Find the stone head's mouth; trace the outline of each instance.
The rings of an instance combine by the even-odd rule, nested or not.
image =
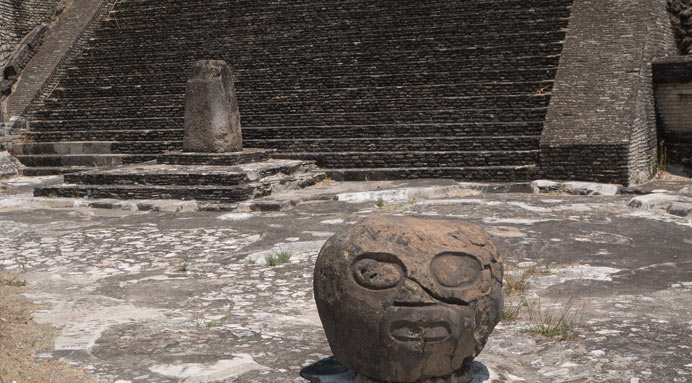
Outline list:
[[[400,321],[394,321],[391,326],[390,331],[390,335],[395,339],[402,342],[417,342],[421,341],[427,343],[442,342],[450,338],[451,334],[450,325],[446,322],[434,322],[428,323],[422,322]]]

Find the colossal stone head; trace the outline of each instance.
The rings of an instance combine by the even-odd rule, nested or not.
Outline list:
[[[331,238],[325,243],[316,262],[314,283],[316,303],[332,352],[340,363],[367,377],[388,382],[412,382],[427,378],[448,376],[469,369],[472,360],[483,348],[491,331],[500,319],[502,310],[501,285],[503,270],[497,251],[486,232],[476,226],[458,221],[392,216],[379,216],[365,219]]]

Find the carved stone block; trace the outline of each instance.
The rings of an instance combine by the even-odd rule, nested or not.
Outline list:
[[[183,150],[187,152],[206,152],[217,153],[242,151],[242,136],[239,110],[234,88],[231,69],[224,61],[214,60],[203,60],[194,64],[192,76],[186,84],[185,109],[185,131],[183,143]]]
[[[448,377],[448,381],[468,381],[471,377],[471,362],[483,348],[490,333],[501,318],[503,302],[501,288],[503,269],[500,257],[488,234],[477,226],[458,221],[394,216],[378,216],[363,220],[328,240],[323,247],[316,262],[314,283],[316,304],[332,351],[339,363],[370,379],[389,382],[411,382]]]

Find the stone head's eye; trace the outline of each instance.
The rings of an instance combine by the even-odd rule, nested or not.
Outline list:
[[[443,286],[453,288],[473,284],[481,277],[481,263],[474,257],[470,255],[462,253],[444,253],[435,257],[431,264],[431,272],[438,282]]]
[[[369,258],[358,260],[352,267],[353,274],[357,283],[366,288],[374,290],[382,290],[392,288],[397,286],[404,275],[402,267],[394,263],[384,262]]]

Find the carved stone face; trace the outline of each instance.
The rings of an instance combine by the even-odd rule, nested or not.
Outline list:
[[[447,376],[467,365],[481,351],[490,333],[499,320],[502,309],[502,266],[495,248],[487,234],[478,227],[457,221],[380,216],[367,219],[334,236],[323,246],[316,264],[314,282],[316,303],[332,351],[340,363],[368,377],[385,381],[410,382],[431,377]]]

